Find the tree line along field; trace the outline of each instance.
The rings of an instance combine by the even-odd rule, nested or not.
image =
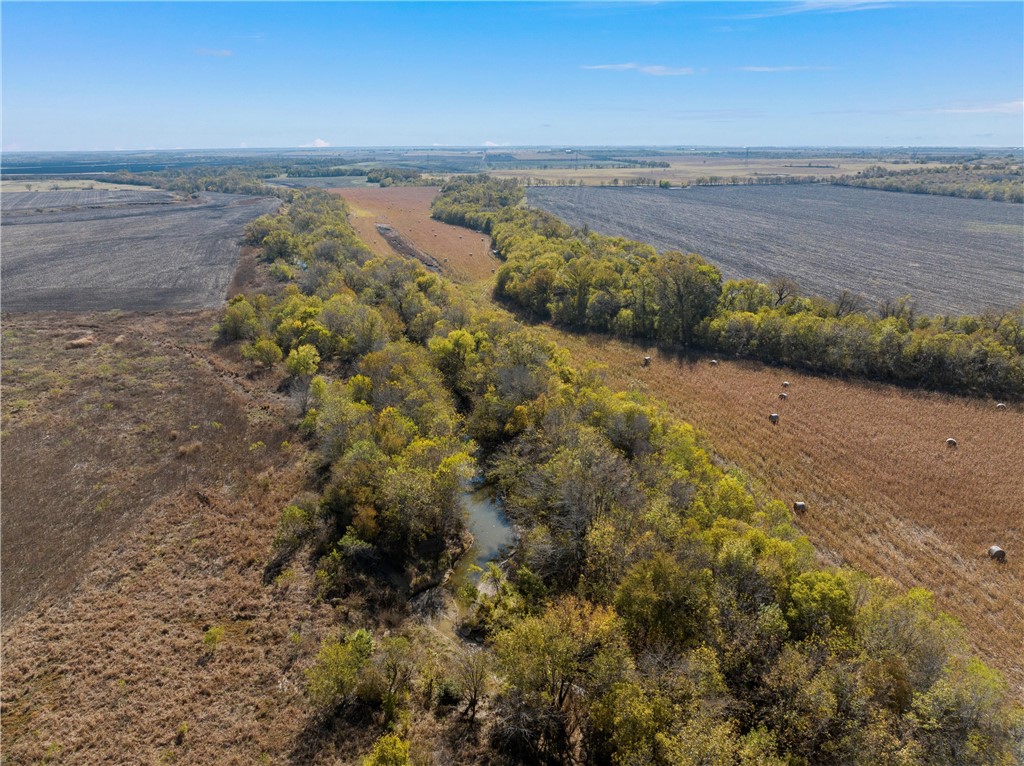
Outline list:
[[[698,253],[720,268],[725,278],[755,278],[765,281],[780,276],[793,278],[805,293],[834,296],[846,288],[876,301],[911,295],[919,310],[929,313],[978,313],[986,308],[1011,308],[1024,301],[1024,263],[1020,256],[1024,232],[1024,208],[1014,205],[984,201],[896,194],[873,190],[820,185],[703,188],[682,189],[530,188],[526,196],[531,205],[548,210],[572,225],[653,244],[660,249]]]
[[[221,305],[238,260],[241,231],[247,221],[278,209],[281,200],[208,193],[187,202],[171,203],[164,192],[59,191],[29,194],[33,199],[31,209],[4,210],[3,220],[2,306],[4,311],[58,311],[128,309],[142,310],[195,309]],[[144,204],[154,194],[158,204]],[[93,201],[101,207],[83,207]]]
[[[937,593],[943,608],[963,621],[973,648],[1007,675],[1013,686],[1024,695],[1024,667],[1020,662],[1020,636],[1024,628],[1024,602],[1020,597],[1021,560],[998,567],[984,555],[989,544],[1024,549],[1024,534],[1017,515],[1024,502],[1024,465],[1019,443],[1024,426],[1020,409],[998,410],[990,403],[943,395],[912,392],[885,385],[842,381],[759,364],[722,361],[716,366],[658,355],[648,370],[639,361],[653,352],[639,345],[544,327],[545,334],[570,351],[577,365],[603,365],[609,385],[621,390],[637,388],[664,402],[670,412],[706,433],[714,450],[774,497],[807,503],[809,511],[796,520],[826,561],[852,564],[874,575],[892,578],[907,588],[921,585]],[[392,188],[361,194],[350,215],[357,228],[362,220],[386,219],[420,248],[437,247],[446,271],[451,272],[460,241],[434,240],[430,229],[445,225],[431,219],[428,190]],[[494,278],[489,272],[479,275],[477,295],[485,301]],[[787,401],[777,399],[784,379],[794,383]],[[782,417],[778,429],[772,429],[766,415],[777,411]],[[951,436],[963,446],[952,454],[944,443]],[[443,262],[445,246],[452,260]]]
[[[890,577],[906,588],[924,586],[936,594],[941,608],[962,620],[973,649],[1005,674],[1018,695],[1024,694],[1024,669],[1020,651],[1024,612],[1020,583],[1024,566],[1024,533],[1019,513],[1024,501],[1024,453],[1020,449],[1024,415],[1019,406],[1002,410],[987,402],[905,390],[885,385],[842,381],[749,362],[676,357],[634,344],[593,336],[583,336],[546,327],[550,339],[569,349],[576,363],[602,366],[608,383],[617,389],[643,391],[664,403],[671,414],[691,423],[706,435],[717,454],[740,469],[771,496],[806,503],[808,509],[795,520],[830,565],[852,565],[875,576]],[[1000,566],[987,557],[987,547],[995,544],[1021,553]],[[639,364],[644,355],[654,355],[650,368]],[[767,417],[773,411],[781,416],[774,428]],[[959,443],[955,451],[944,444],[952,436]]]

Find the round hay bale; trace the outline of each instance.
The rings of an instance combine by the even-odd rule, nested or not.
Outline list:
[[[988,556],[999,563],[1005,563],[1006,557],[1006,552],[1001,547],[994,545],[988,549]]]
[[[946,445],[951,449],[956,448],[958,444],[955,438],[947,438],[945,441]]]

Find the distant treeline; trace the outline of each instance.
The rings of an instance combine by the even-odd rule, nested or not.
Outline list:
[[[650,245],[573,228],[548,213],[522,207],[523,191],[515,182],[477,177],[450,180],[433,205],[434,218],[488,232],[505,263],[498,269],[495,293],[539,319],[550,319],[563,326],[609,333],[682,348],[694,348],[832,374],[865,378],[964,394],[1024,399],[1024,308],[964,317],[918,315],[909,296],[870,307],[863,298],[846,291],[837,300],[803,296],[793,280],[777,279],[766,285],[749,279],[724,281],[718,269],[697,255],[674,252],[658,253]]]
[[[113,174],[104,180],[115,183],[153,186],[185,194],[207,191],[239,194],[277,196],[290,200],[293,191],[265,184],[266,180],[283,176],[300,178],[315,177],[352,177],[365,176],[368,183],[377,183],[382,186],[399,185],[414,185],[437,183],[437,179],[425,178],[418,170],[398,167],[357,168],[353,167],[334,167],[323,164],[300,163],[289,165],[275,164],[215,167],[196,166],[187,168],[141,173],[122,171]]]
[[[836,184],[910,193],[929,194],[1020,203],[1024,203],[1024,170],[1020,164],[1004,162],[1000,163],[969,164],[890,170],[880,166],[872,166],[854,175],[839,176],[831,181]]]
[[[315,657],[302,655],[309,709],[303,752],[316,753],[318,737],[333,740],[370,729],[380,736],[365,764],[409,764],[409,733],[479,725],[479,736],[445,738],[459,762],[682,766],[823,766],[836,763],[965,766],[1012,763],[1020,756],[1022,721],[1001,677],[965,651],[961,629],[919,588],[903,594],[891,583],[845,569],[821,568],[785,505],[753,492],[740,474],[719,468],[694,431],[639,394],[616,393],[568,364],[565,352],[501,313],[479,308],[453,286],[409,259],[375,257],[353,234],[340,199],[306,190],[280,216],[260,218],[248,228],[247,239],[298,276],[276,296],[237,296],[226,309],[220,331],[224,340],[243,342],[243,355],[266,367],[285,364],[320,466],[318,492],[283,509],[268,583],[312,556],[317,570],[312,598],[344,606],[344,625],[326,638]],[[489,587],[464,593],[471,614],[464,626],[486,641],[478,648],[431,646],[403,616],[408,595],[438,581],[464,546],[460,493],[474,471],[499,495],[522,536],[509,562],[484,574]],[[573,262],[562,225],[546,216],[519,218],[517,186],[480,180],[450,187],[443,201],[454,217],[490,228],[509,245],[518,221],[566,267]],[[660,259],[683,294],[714,294],[715,271],[692,255]],[[643,245],[580,240],[574,247],[634,250],[620,257],[656,259]],[[686,310],[671,314],[680,333],[692,321]],[[564,291],[565,306],[585,294]]]

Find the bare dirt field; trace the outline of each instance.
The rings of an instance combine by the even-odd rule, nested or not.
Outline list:
[[[2,306],[4,311],[83,311],[117,309],[149,310],[206,308],[221,305],[238,260],[242,227],[251,219],[277,209],[279,199],[208,193],[186,203],[106,206],[54,211],[12,210],[3,214]],[[58,195],[53,204],[67,208],[70,195],[164,195],[159,192],[60,192],[31,193],[32,197]]]
[[[131,191],[152,190],[152,187],[141,186],[136,184],[121,184],[89,179],[53,179],[33,180],[24,179],[20,180],[5,180],[0,183],[0,194],[5,194],[9,192],[26,192],[50,190],[126,190]]]
[[[793,277],[805,293],[833,296],[845,288],[878,301],[910,294],[920,310],[930,313],[977,313],[986,308],[1011,308],[1024,301],[1024,260],[1020,257],[1024,235],[1024,207],[1011,204],[820,185],[707,187],[685,189],[529,188],[529,204],[549,210],[574,226],[588,225],[596,231],[650,243],[662,249],[698,253],[719,266],[727,278],[751,277],[766,280],[779,276]]]
[[[1024,633],[1024,524],[1019,513],[1024,504],[1024,452],[1020,448],[1024,425],[1024,409],[1014,405],[1000,411],[991,402],[909,391],[890,386],[845,382],[758,364],[723,360],[713,367],[707,359],[686,360],[632,344],[545,328],[551,339],[568,348],[577,364],[606,364],[606,379],[615,389],[639,389],[665,403],[671,413],[706,433],[713,451],[741,469],[771,497],[807,503],[807,511],[795,519],[827,563],[852,565],[875,576],[891,577],[905,587],[923,586],[936,593],[940,606],[964,622],[970,643],[985,660],[1005,673],[1020,698],[1024,696],[1024,667],[1021,638]],[[995,544],[1015,553],[1001,566],[986,556],[988,546]],[[767,420],[772,411],[781,415],[777,428]],[[655,358],[648,369],[639,364],[645,354]],[[955,450],[944,444],[950,436],[959,442]]]
[[[474,231],[432,220],[430,216],[430,204],[439,191],[436,187],[380,187],[356,189],[336,189],[330,190],[344,198],[350,209],[350,221],[362,240],[380,255],[392,252],[392,248],[376,228],[377,222],[389,226],[408,240],[417,248],[438,261],[446,275],[460,282],[465,282],[489,278],[500,262],[491,252],[491,239]]]
[[[171,204],[180,198],[172,192],[149,190],[90,190],[74,189],[72,190],[26,191],[21,192],[5,191],[1,199],[4,213],[35,213],[105,207],[123,207],[139,205],[158,205]],[[8,216],[9,221],[14,222],[15,218]]]

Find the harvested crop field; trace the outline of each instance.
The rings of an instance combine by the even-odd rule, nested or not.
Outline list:
[[[334,189],[330,191],[343,197],[350,209],[350,221],[362,240],[380,255],[394,251],[376,227],[378,223],[391,227],[421,251],[439,262],[445,275],[461,282],[466,282],[489,278],[500,262],[491,252],[491,239],[477,232],[430,219],[430,204],[439,191],[436,187],[380,187],[355,189]]]
[[[993,402],[908,391],[890,386],[839,381],[753,363],[680,358],[627,343],[544,328],[550,339],[570,349],[576,364],[605,364],[608,383],[618,389],[638,389],[664,402],[672,414],[692,424],[709,437],[711,449],[744,472],[773,498],[806,502],[807,510],[795,519],[828,564],[850,564],[872,575],[890,577],[906,587],[924,586],[935,593],[941,607],[965,623],[969,642],[984,659],[1005,674],[1019,697],[1024,698],[1024,665],[1020,646],[1024,628],[1024,527],[1019,511],[1024,505],[1024,452],[1020,448],[1024,412],[1018,404],[997,410]],[[1009,552],[1004,566],[987,558],[986,549],[995,543]],[[773,428],[767,415],[779,413],[779,425]],[[649,368],[639,364],[645,354],[654,357]],[[952,436],[959,444],[953,450],[944,441]]]
[[[529,188],[528,203],[552,212],[574,226],[588,225],[595,231],[650,243],[662,249],[698,253],[719,266],[726,278],[750,277],[765,280],[780,276],[794,278],[805,293],[832,297],[845,288],[877,301],[910,294],[920,310],[929,313],[977,313],[986,308],[1011,308],[1024,301],[1024,206],[989,201],[906,194],[824,185],[697,187],[685,189]]]
[[[36,212],[104,207],[116,207],[140,205],[160,205],[173,203],[177,198],[172,192],[162,191],[120,190],[55,190],[57,191],[19,192],[5,192],[2,196],[2,205],[4,213],[20,212],[24,211]]]
[[[57,195],[50,204],[43,200],[29,209],[3,210],[2,306],[4,311],[49,311],[197,309],[217,306],[223,302],[231,277],[237,265],[243,228],[249,220],[279,208],[279,199],[208,193],[187,202],[170,202],[162,192],[60,192],[26,193],[36,198]],[[124,194],[129,196],[154,194],[163,202],[142,205],[138,201],[94,207],[69,205],[72,195],[87,195],[79,199],[101,199]]]

